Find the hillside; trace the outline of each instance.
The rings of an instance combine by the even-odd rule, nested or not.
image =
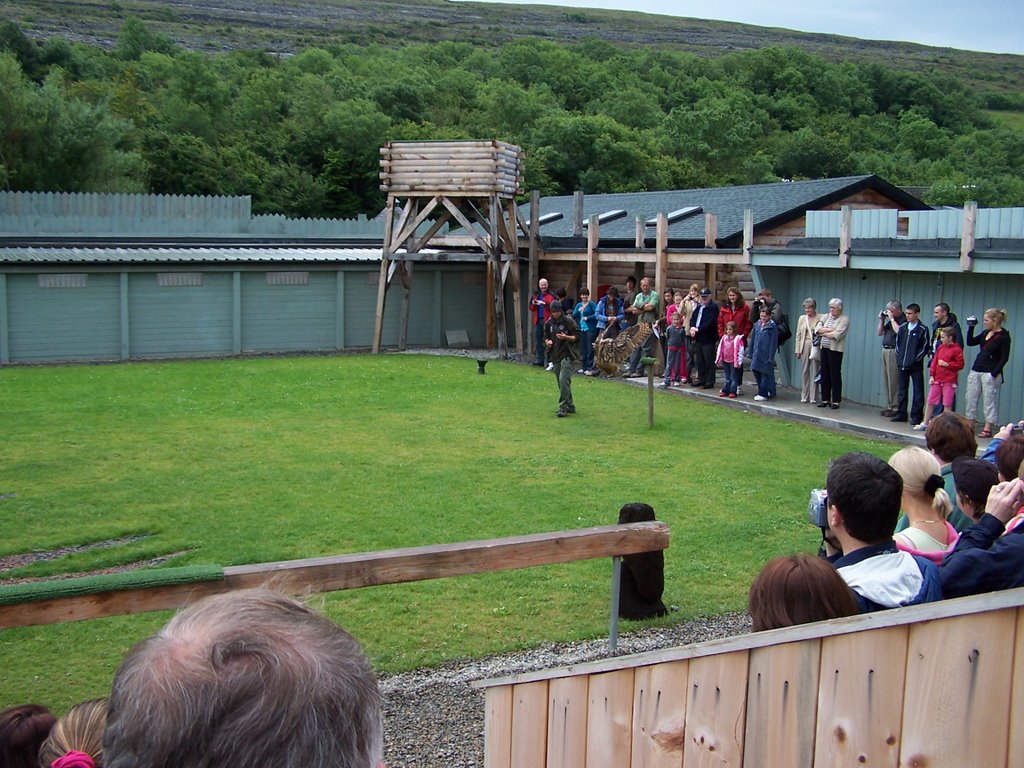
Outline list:
[[[885,42],[705,20],[674,18],[631,12],[453,2],[445,0],[363,0],[359,2],[340,0],[276,0],[266,3],[253,0],[0,0],[1,15],[35,38],[57,37],[111,47],[125,18],[136,15],[152,29],[193,50],[210,52],[237,49],[258,49],[290,54],[307,47],[347,43],[395,46],[410,42],[453,40],[483,45],[498,45],[516,38],[533,37],[569,42],[592,38],[623,46],[654,46],[706,56],[772,46],[791,46],[829,58],[880,62],[897,69],[954,74],[981,92],[1019,92],[1024,90],[1024,57],[938,48],[899,42]]]

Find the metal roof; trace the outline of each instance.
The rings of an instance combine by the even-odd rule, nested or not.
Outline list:
[[[382,248],[302,248],[244,247],[236,248],[214,247],[14,247],[0,248],[0,264],[37,264],[41,263],[68,264],[124,263],[137,264],[184,263],[280,263],[325,262],[376,262],[382,259]]]
[[[910,210],[930,210],[929,206],[877,176],[865,175],[829,179],[773,183],[741,186],[650,192],[584,195],[584,219],[616,209],[626,209],[627,217],[600,225],[601,241],[616,240],[634,243],[636,230],[635,219],[638,215],[646,222],[662,212],[667,213],[694,206],[702,207],[703,211],[717,215],[718,243],[741,239],[744,209],[752,209],[756,229],[765,229],[801,216],[805,211],[833,204],[860,191],[872,189],[891,199],[902,208]],[[561,212],[564,218],[539,226],[541,238],[568,238],[572,236],[573,196],[544,197],[540,201],[540,216]],[[669,240],[704,242],[704,216],[692,216],[668,225]],[[654,238],[654,228],[646,228],[646,236]],[[523,206],[523,216],[529,216],[528,206]]]

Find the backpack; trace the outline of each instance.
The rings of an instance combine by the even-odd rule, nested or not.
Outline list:
[[[783,312],[778,323],[777,322],[778,334],[778,347],[782,347],[793,335],[790,327],[788,315]]]

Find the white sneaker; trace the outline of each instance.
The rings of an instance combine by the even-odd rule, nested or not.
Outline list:
[[[922,431],[926,430],[927,426],[925,423],[920,423],[914,426],[911,428],[915,431]]]
[[[742,389],[743,388],[738,386],[736,389],[736,394],[737,396],[741,396],[743,394]]]
[[[553,371],[554,369],[554,364],[550,362],[549,362],[544,370],[549,371]]]
[[[754,400],[759,402],[763,401],[767,401],[769,398],[762,396],[758,394],[754,396]]]

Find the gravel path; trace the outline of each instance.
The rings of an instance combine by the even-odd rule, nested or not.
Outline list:
[[[456,662],[382,678],[381,687],[384,696],[385,764],[390,768],[466,768],[483,766],[484,695],[470,685],[472,681],[497,677],[533,670],[564,666],[608,657],[607,639],[583,642],[545,645],[535,649],[465,662]],[[720,616],[698,619],[668,627],[647,628],[619,636],[619,655],[656,650],[750,632],[750,618],[745,614],[726,614]]]

